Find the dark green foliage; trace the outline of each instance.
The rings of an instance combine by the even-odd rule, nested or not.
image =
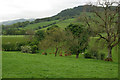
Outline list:
[[[21,50],[21,46],[23,46],[27,43],[24,42],[20,42],[22,43],[16,43],[16,47],[19,52]]]
[[[93,49],[90,50],[86,53],[84,55],[85,58],[89,58],[93,59],[104,60],[105,57],[105,53],[100,53],[96,50],[91,50]]]
[[[20,51],[21,50],[21,46],[25,45],[25,43],[15,43],[17,44],[9,43],[4,43],[6,44],[2,44],[2,49],[5,51]]]
[[[32,53],[37,53],[38,49],[37,45],[33,45],[32,47],[31,45],[31,49]]]
[[[97,50],[91,50],[90,49],[89,54],[91,54],[92,58],[95,59],[99,59],[99,55]]]
[[[32,53],[31,48],[31,46],[21,46],[21,52],[26,53]]]
[[[10,25],[2,25],[2,30],[3,30],[2,34],[5,35],[25,35],[26,31],[23,29],[21,28],[23,28],[29,24],[31,22],[28,21],[24,21],[26,22],[20,22]]]
[[[69,48],[72,53],[78,53],[78,54],[84,52],[86,48],[87,49],[87,46],[88,46],[88,39],[89,39],[89,35],[86,28],[84,27],[84,25],[76,25],[76,24],[71,24],[69,26],[67,26],[66,30],[68,30],[71,31],[74,37],[74,40],[76,39],[78,41],[74,42],[79,45],[73,45]],[[77,42],[77,43],[76,42]]]
[[[5,51],[16,51],[15,44],[11,44],[7,43],[6,44],[2,44],[2,50]]]
[[[105,56],[105,53],[100,53],[100,59],[103,60],[104,60]]]
[[[39,40],[39,41],[44,39],[45,35],[45,32],[43,30],[38,30],[35,34],[35,38],[36,36],[37,40]]]
[[[45,54],[46,55],[47,55],[46,51]]]
[[[5,35],[25,35],[26,34],[26,30],[19,28],[21,29],[17,28],[15,28],[9,27],[11,28],[3,29],[2,34]]]
[[[39,44],[39,41],[35,40],[31,41],[29,41],[25,44],[30,46],[37,45]]]
[[[26,46],[21,46],[21,51],[24,53],[33,53],[31,54],[36,53],[37,53],[38,48],[37,45],[30,46],[24,45]]]
[[[84,56],[86,58],[92,58],[92,55],[89,53],[85,53]]]
[[[50,30],[54,28],[59,28],[59,26],[58,25],[54,25],[46,29],[49,30]]]

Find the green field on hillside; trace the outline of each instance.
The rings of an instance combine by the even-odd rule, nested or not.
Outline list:
[[[2,44],[10,43],[14,44],[24,42],[28,41],[27,40],[24,35],[3,35],[2,38]]]
[[[50,24],[56,22],[57,24],[58,20],[53,20],[55,21],[49,21],[41,22],[33,24],[30,24],[25,27],[25,29],[35,29],[39,27],[39,26],[42,27]]]
[[[55,58],[54,54],[43,55],[39,54],[29,54],[18,52],[3,52],[2,56],[4,57],[2,59],[3,63],[2,68],[3,73],[2,77],[5,78],[117,78],[118,76],[118,63],[114,62],[107,62],[99,60],[87,59],[82,58],[81,56],[81,54],[79,59],[76,59],[74,55],[72,56],[64,56],[62,57],[57,55]]]
[[[46,26],[55,22],[57,23],[52,25],[57,25],[62,28],[64,28],[70,24],[73,23],[78,23],[76,22],[75,22],[75,18],[72,19],[60,20],[58,20],[48,21],[36,23],[34,24],[30,24],[25,27],[25,29],[35,29],[39,27],[40,26],[41,27]],[[42,28],[42,30],[44,29],[48,29],[46,28]],[[53,26],[51,25],[47,27]]]

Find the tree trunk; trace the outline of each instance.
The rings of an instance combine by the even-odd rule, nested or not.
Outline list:
[[[77,59],[79,57],[79,53],[77,53],[76,56]]]
[[[57,55],[58,49],[59,48],[56,48],[55,57]]]
[[[108,58],[111,58],[112,60],[112,47],[108,47]]]

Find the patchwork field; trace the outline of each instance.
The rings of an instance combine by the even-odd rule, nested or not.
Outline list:
[[[79,57],[81,58],[77,59],[76,59],[74,55],[70,56],[64,56],[62,57],[57,55],[55,58],[54,54],[42,55],[40,53],[38,54],[29,54],[18,52],[3,52],[2,56],[4,57],[2,59],[3,63],[2,68],[3,74],[3,78],[116,78],[118,75],[118,63],[114,62],[107,62],[99,60],[88,59],[84,59],[81,54]]]

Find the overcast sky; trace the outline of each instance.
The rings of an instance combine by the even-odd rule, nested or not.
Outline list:
[[[81,5],[85,4],[94,0],[0,0],[0,22],[2,21],[11,20],[23,18],[40,18],[47,17],[55,15],[61,11],[65,9],[70,8]]]

